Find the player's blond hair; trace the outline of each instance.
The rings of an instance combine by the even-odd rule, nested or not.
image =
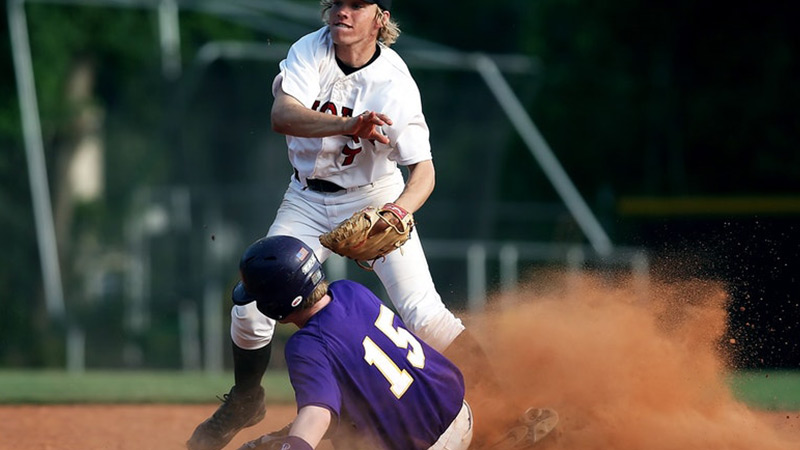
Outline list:
[[[390,17],[384,20],[383,9],[377,6],[376,20],[381,21],[382,25],[378,32],[378,41],[382,42],[385,46],[390,46],[395,43],[400,35],[401,31],[396,21]],[[324,23],[328,23],[330,9],[332,8],[334,0],[320,0],[320,4],[322,8],[321,16]]]
[[[321,299],[328,293],[329,282],[326,280],[322,280],[311,293],[304,300],[301,305],[299,309],[302,310],[309,309]]]

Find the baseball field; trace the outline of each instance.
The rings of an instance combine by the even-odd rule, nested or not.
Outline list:
[[[495,367],[476,370],[494,370],[507,392],[498,401],[506,407],[500,415],[490,415],[481,407],[487,399],[473,398],[477,435],[484,439],[504,427],[501,423],[530,406],[553,406],[562,416],[557,432],[539,448],[573,450],[596,449],[640,450],[665,449],[794,450],[800,441],[800,373],[788,371],[738,370],[734,349],[748,337],[728,338],[725,286],[702,281],[654,282],[646,287],[601,278],[553,276],[535,280],[535,287],[493,299],[491,309],[464,318],[468,325],[483,341]],[[90,372],[78,376],[54,372],[5,372],[0,372],[0,449],[180,449],[194,427],[216,408],[214,396],[227,392],[232,374],[213,375],[173,373]],[[227,448],[233,449],[262,433],[283,427],[295,414],[285,373],[270,372],[263,382],[268,392],[268,413],[264,423],[242,432]]]

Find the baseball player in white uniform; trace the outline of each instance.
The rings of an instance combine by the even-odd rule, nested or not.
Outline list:
[[[398,54],[389,47],[399,35],[399,29],[390,16],[391,0],[322,0],[324,27],[301,38],[292,45],[272,85],[274,100],[271,117],[273,130],[286,135],[289,159],[294,169],[282,202],[267,235],[289,235],[300,239],[313,250],[320,261],[327,259],[331,252],[320,244],[319,237],[362,208],[389,204],[412,214],[424,204],[434,187],[434,173],[428,129],[422,110],[419,90],[406,65]],[[215,414],[197,427],[187,446],[193,450],[222,448],[243,427],[254,425],[264,417],[264,395],[261,380],[268,363],[275,322],[259,312],[254,303],[232,307],[231,337],[233,344],[235,384]],[[435,288],[416,228],[402,249],[376,261],[374,268],[398,313],[409,329],[438,351],[445,351],[459,335],[465,352],[474,354],[474,340],[466,335],[461,321],[446,308]],[[405,181],[399,165],[408,168],[408,176]]]

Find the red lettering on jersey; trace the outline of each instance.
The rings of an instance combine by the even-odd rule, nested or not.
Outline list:
[[[342,151],[342,153],[346,156],[343,162],[343,166],[347,166],[352,164],[356,156],[362,151],[362,147],[357,144],[360,144],[360,140],[358,136],[349,135],[353,143],[357,145],[357,148],[352,148],[348,145],[345,145]],[[342,117],[352,117],[353,113],[353,109],[346,107],[342,107]]]
[[[341,165],[345,166],[351,165],[354,161],[356,156],[362,151],[362,147],[360,145],[360,140],[358,136],[349,136],[356,148],[351,148],[348,144],[343,147],[342,152],[346,157]],[[313,104],[311,109],[317,111],[337,115],[337,108],[335,104],[329,101],[325,102],[320,106],[320,101],[316,100]],[[341,107],[341,117],[353,117],[353,109],[348,107]]]
[[[342,164],[343,166],[347,166],[352,164],[355,158],[363,149],[362,147],[355,148],[350,148],[348,144],[343,147],[342,152],[346,156]]]
[[[327,113],[329,113],[333,115],[337,115],[337,109],[335,105],[331,102],[329,101],[324,103],[320,109],[320,112]]]

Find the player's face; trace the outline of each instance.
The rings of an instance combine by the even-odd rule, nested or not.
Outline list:
[[[367,3],[362,0],[335,0],[329,12],[328,24],[335,44],[340,45],[355,45],[361,43],[373,45],[377,38],[378,31],[382,23],[376,18],[378,7],[373,4]]]

